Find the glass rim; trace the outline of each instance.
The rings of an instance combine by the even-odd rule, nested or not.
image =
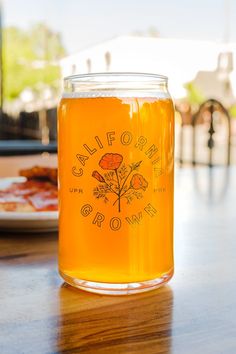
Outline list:
[[[94,73],[78,74],[66,76],[64,79],[64,81],[78,82],[82,81],[83,82],[91,82],[93,78],[95,82],[97,78],[99,82],[103,79],[112,77],[115,79],[110,81],[117,81],[115,80],[116,78],[119,82],[119,79],[123,79],[120,81],[137,81],[134,79],[144,79],[141,81],[153,81],[157,83],[167,83],[168,81],[168,77],[164,75],[156,74],[152,73],[134,72],[98,72]]]

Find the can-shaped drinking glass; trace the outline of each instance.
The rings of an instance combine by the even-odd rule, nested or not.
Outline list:
[[[59,196],[59,271],[64,280],[71,285],[88,291],[105,294],[130,294],[154,289],[167,282],[173,276],[173,188],[174,152],[174,113],[173,104],[168,90],[167,77],[159,75],[136,73],[100,73],[70,76],[64,79],[64,93],[59,105],[58,118]]]

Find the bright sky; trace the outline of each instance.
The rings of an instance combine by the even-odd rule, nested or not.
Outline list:
[[[154,26],[159,32],[162,37],[183,38],[222,41],[226,27],[230,33],[229,40],[236,42],[236,0],[230,0],[139,0],[22,0],[2,0],[3,6],[3,21],[4,25],[14,25],[27,28],[31,23],[44,21],[54,29],[61,32],[64,44],[69,53],[73,53],[81,49],[119,35],[130,34],[135,31],[146,31],[150,26]],[[229,8],[229,16],[224,16],[227,12],[225,8]],[[227,25],[225,25],[227,17]]]

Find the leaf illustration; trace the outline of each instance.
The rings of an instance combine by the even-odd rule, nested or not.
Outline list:
[[[98,185],[98,186],[94,188],[93,193],[96,198],[100,198],[105,197],[107,193],[111,193],[111,192],[107,185],[100,185],[102,184]]]
[[[128,204],[130,204],[132,200],[136,198],[136,199],[140,199],[143,198],[143,194],[140,192],[136,191],[132,191],[127,194],[123,196],[126,198]]]
[[[104,174],[104,176],[106,180],[107,181],[111,181],[116,182],[114,178],[115,176],[115,175],[114,171],[109,171],[109,172]]]
[[[128,171],[127,172],[127,168],[125,164],[123,164],[120,168],[118,172],[120,179],[121,180],[123,180],[125,178]]]
[[[140,165],[142,162],[143,161],[138,161],[140,162],[133,163],[130,165],[131,171],[135,171],[136,170],[137,171],[139,169]]]

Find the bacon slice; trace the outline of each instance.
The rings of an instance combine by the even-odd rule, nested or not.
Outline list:
[[[0,191],[0,211],[53,211],[58,210],[58,193],[57,186],[51,182],[34,180],[33,179],[20,183],[13,183],[11,186],[4,190]]]
[[[28,197],[28,199],[36,211],[54,211],[58,210],[58,204],[57,193],[56,193],[53,191],[43,191],[41,192],[40,192]]]

